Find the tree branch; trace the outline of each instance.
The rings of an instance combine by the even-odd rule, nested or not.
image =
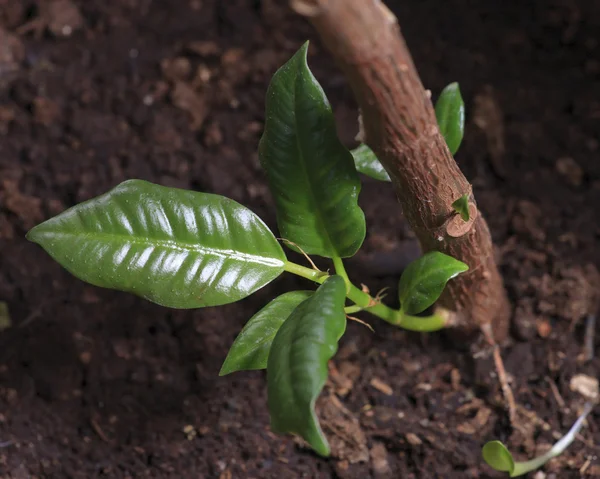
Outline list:
[[[470,271],[450,282],[438,304],[454,316],[453,323],[465,330],[474,330],[491,323],[496,339],[503,340],[508,330],[510,309],[495,261],[490,232],[482,215],[478,212],[471,186],[460,170],[440,133],[429,93],[424,89],[400,31],[396,18],[380,0],[292,0],[292,7],[310,20],[344,72],[360,106],[366,143],[373,149],[391,178],[406,218],[416,234],[424,251],[438,250],[469,264]],[[453,210],[452,203],[465,194],[469,195],[470,222],[466,222]]]

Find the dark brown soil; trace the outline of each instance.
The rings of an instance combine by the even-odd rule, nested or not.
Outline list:
[[[8,304],[13,326],[0,333],[0,478],[330,478],[439,478],[496,477],[480,460],[480,447],[491,438],[506,440],[519,457],[532,457],[571,425],[584,398],[569,387],[575,374],[599,375],[600,358],[584,360],[585,317],[597,309],[600,221],[600,3],[594,0],[540,0],[527,2],[391,1],[426,86],[436,94],[449,81],[459,81],[469,111],[466,138],[458,158],[492,227],[507,287],[516,312],[512,340],[502,351],[519,406],[518,429],[509,426],[489,353],[473,356],[467,345],[445,333],[426,336],[401,332],[369,318],[375,333],[353,322],[333,363],[325,427],[342,447],[331,460],[320,459],[292,439],[269,432],[264,373],[256,372],[217,377],[230,344],[247,319],[276,293],[308,284],[285,276],[247,300],[225,307],[195,311],[170,311],[125,294],[92,288],[69,276],[39,248],[23,240],[26,229],[73,204],[96,195],[129,178],[223,194],[245,203],[274,227],[274,214],[256,153],[263,117],[263,98],[270,75],[306,38],[315,39],[310,27],[274,0],[87,0],[71,1],[0,0],[0,300]],[[351,263],[352,277],[376,290],[396,283],[403,261],[393,264],[374,252],[398,250],[406,258],[415,250],[390,188],[366,180],[361,199],[370,227],[363,254]],[[565,478],[600,475],[598,411],[566,454],[546,465],[546,477]],[[344,80],[316,41],[312,42],[310,62],[332,101],[344,140],[351,144],[358,114]]]

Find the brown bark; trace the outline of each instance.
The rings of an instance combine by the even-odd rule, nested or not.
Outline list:
[[[292,0],[292,7],[310,20],[344,72],[353,90],[361,110],[365,141],[374,151],[391,177],[405,216],[418,238],[424,251],[439,250],[468,264],[470,270],[449,283],[438,304],[447,311],[455,326],[467,331],[473,331],[491,323],[496,340],[502,340],[507,335],[510,309],[501,278],[496,265],[491,237],[486,221],[478,211],[470,184],[460,170],[439,131],[429,94],[423,87],[394,15],[378,0]],[[468,193],[471,221],[465,222],[453,211],[452,202]]]

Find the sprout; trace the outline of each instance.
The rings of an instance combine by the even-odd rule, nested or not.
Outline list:
[[[482,451],[483,458],[488,465],[497,471],[508,472],[511,477],[521,476],[542,466],[551,459],[561,454],[573,441],[583,425],[584,420],[591,411],[593,407],[593,403],[589,402],[585,406],[583,412],[568,432],[544,454],[531,460],[523,462],[515,462],[512,455],[503,443],[497,440],[486,443]]]

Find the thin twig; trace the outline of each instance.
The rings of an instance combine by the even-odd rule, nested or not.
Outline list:
[[[583,477],[585,472],[591,464],[592,462],[592,457],[594,456],[588,456],[584,464],[580,469],[579,471],[580,475],[580,477]]]
[[[506,402],[510,422],[514,427],[516,416],[516,406],[513,393],[508,381],[505,368],[503,362],[500,352],[500,349],[493,336],[491,325],[489,323],[482,325],[481,329],[486,339],[493,349],[493,356],[496,369],[504,398]]]
[[[593,313],[587,316],[584,340],[584,357],[586,361],[591,361],[594,357],[594,347],[595,333],[596,317]]]
[[[108,438],[94,417],[90,417],[89,421],[92,427],[97,434],[103,441],[107,443],[111,443],[110,439]]]
[[[547,376],[546,379],[555,398],[560,408],[563,409],[565,408],[566,404],[559,391],[558,388],[555,383],[551,378]]]

